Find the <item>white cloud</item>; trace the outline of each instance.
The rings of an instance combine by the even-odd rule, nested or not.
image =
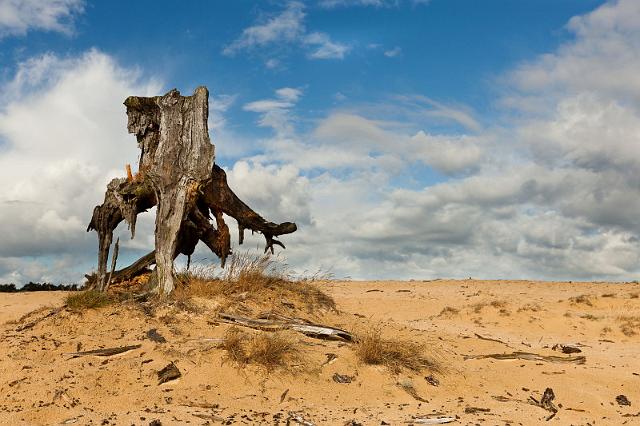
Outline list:
[[[246,28],[242,33],[240,37],[234,41],[223,50],[223,54],[232,55],[243,49],[249,49],[275,43],[297,41],[305,32],[304,19],[305,15],[304,10],[304,5],[299,2],[289,2],[283,12],[266,20],[266,22]]]
[[[350,47],[342,43],[333,41],[328,34],[321,32],[307,32],[304,22],[305,15],[303,2],[289,1],[282,12],[267,19],[262,23],[244,29],[240,37],[235,40],[223,49],[223,54],[231,56],[242,50],[255,51],[256,48],[263,48],[268,46],[291,45],[298,45],[308,50],[308,59],[343,59]],[[280,65],[280,61],[274,58],[270,58],[264,63],[268,68],[273,69]]]
[[[608,2],[587,15],[572,17],[566,28],[575,35],[575,39],[561,46],[556,52],[540,56],[535,60],[521,65],[509,77],[522,96],[542,97],[556,99],[570,92],[592,92],[618,100],[629,99],[636,103],[640,101],[640,55],[640,2],[633,0],[621,0]]]
[[[384,54],[386,57],[393,58],[398,56],[402,53],[402,49],[399,47],[397,46],[392,49],[388,50],[385,51]]]
[[[620,1],[607,4],[586,15],[572,19],[569,25],[576,38],[553,52],[518,67],[508,75],[503,102],[514,106],[517,120],[506,114],[503,126],[483,127],[468,108],[448,105],[420,95],[399,96],[386,105],[330,112],[308,133],[292,133],[265,141],[265,154],[254,157],[254,166],[275,167],[279,164],[293,165],[306,178],[311,222],[289,237],[288,260],[300,269],[331,268],[338,276],[415,278],[458,277],[631,280],[640,278],[640,187],[636,184],[640,165],[640,100],[636,88],[640,40],[636,15],[638,2]],[[410,187],[395,182],[432,169],[455,177],[420,187],[421,179]],[[424,118],[444,120],[462,125],[462,132],[430,133]]]
[[[326,33],[315,32],[307,35],[304,39],[304,44],[311,46],[313,46],[313,50],[309,53],[309,57],[313,59],[343,59],[345,55],[350,49],[350,47],[344,44],[331,41],[330,37]]]
[[[418,114],[437,118],[458,123],[467,129],[476,132],[480,131],[482,127],[478,121],[474,118],[474,114],[466,107],[456,107],[444,104],[422,95],[404,95],[395,97],[400,101]]]
[[[278,59],[274,58],[270,58],[265,62],[265,66],[269,69],[274,69],[279,67],[280,66],[280,62]]]
[[[37,264],[47,259],[47,265],[52,269],[63,256],[78,256],[79,267],[93,264],[96,241],[95,234],[83,232],[95,205],[102,201],[107,182],[116,175],[123,175],[126,162],[134,164],[138,156],[135,138],[127,133],[123,100],[131,94],[148,95],[159,93],[160,85],[154,81],[143,83],[139,72],[121,67],[111,58],[95,49],[75,58],[62,58],[48,54],[22,63],[14,80],[8,83],[12,89],[4,99],[0,111],[0,137],[4,142],[0,159],[0,178],[4,183],[0,190],[0,209],[2,213],[0,232],[3,236],[0,246],[0,258],[25,257],[22,261],[8,263],[24,265],[28,258]],[[0,278],[21,274],[26,278],[38,280],[47,278],[8,269],[0,272]],[[75,281],[82,275],[75,269]],[[66,272],[62,275],[68,278],[72,273]]]
[[[291,124],[290,110],[299,99],[302,94],[300,89],[285,87],[275,91],[276,98],[260,100],[251,102],[243,106],[243,110],[262,114],[258,122],[260,126],[273,128],[281,137],[293,133],[293,127]]]
[[[76,16],[84,11],[84,0],[0,0],[0,37],[10,35],[25,35],[29,30],[34,29],[59,32],[67,34],[71,33],[73,29],[73,21]]]

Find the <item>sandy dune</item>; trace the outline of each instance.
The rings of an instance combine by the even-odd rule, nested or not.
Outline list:
[[[558,412],[548,424],[605,425],[640,424],[640,284],[576,283],[514,281],[437,280],[401,282],[328,282],[325,289],[336,299],[341,314],[325,313],[314,320],[355,331],[378,324],[388,336],[400,336],[425,343],[446,369],[426,380],[430,373],[393,375],[385,367],[361,365],[348,344],[299,337],[306,365],[299,371],[269,374],[257,367],[236,368],[211,339],[221,337],[228,327],[204,316],[184,311],[149,314],[138,308],[114,306],[79,314],[63,310],[30,327],[29,323],[51,312],[48,308],[16,322],[23,314],[46,305],[62,306],[64,293],[0,294],[0,395],[0,424],[89,424],[146,425],[157,419],[163,424],[285,424],[305,420],[317,424],[418,424],[421,417],[457,416],[454,424],[523,425],[545,424],[551,412],[529,403],[531,396],[539,400],[546,387],[553,389]],[[464,357],[517,352],[560,357],[585,356],[584,364],[523,359],[509,360]],[[111,357],[90,356],[74,358],[64,354],[75,351],[138,344],[142,347]],[[158,386],[157,372],[173,360],[183,377]],[[550,349],[556,343],[576,345],[583,352],[569,355]],[[154,327],[168,342],[154,344],[145,334]],[[335,373],[355,377],[351,383],[336,383],[332,378]],[[620,405],[615,398],[623,394],[632,405]],[[326,363],[327,354],[336,354],[335,362]]]

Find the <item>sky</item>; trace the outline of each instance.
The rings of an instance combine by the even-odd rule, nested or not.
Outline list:
[[[21,284],[29,281],[78,282],[97,265],[97,235],[85,232],[94,206],[102,202],[108,181],[125,175],[125,163],[135,165],[139,152],[133,135],[127,134],[124,100],[128,95],[155,96],[176,88],[185,96],[202,84],[210,89],[209,131],[216,148],[216,163],[226,169],[231,187],[252,207],[273,222],[296,221],[299,231],[281,238],[288,248],[277,253],[298,274],[329,273],[340,279],[417,279],[456,278],[630,281],[640,279],[640,2],[636,0],[483,0],[158,1],[0,0],[0,282]],[[121,240],[120,267],[153,249],[154,211],[141,215],[134,241],[123,223],[115,233]],[[264,241],[258,236],[248,237],[240,248],[232,231],[233,250],[261,254]],[[207,264],[218,260],[201,246],[192,261]]]

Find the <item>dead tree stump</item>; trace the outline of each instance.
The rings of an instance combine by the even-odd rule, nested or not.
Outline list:
[[[132,177],[114,179],[108,185],[103,204],[95,207],[87,231],[94,230],[98,233],[98,265],[96,274],[87,275],[89,285],[103,291],[107,284],[106,268],[114,230],[123,219],[127,222],[134,239],[137,214],[157,205],[155,237],[155,250],[141,258],[128,267],[110,274],[110,279],[114,281],[129,279],[147,270],[149,266],[155,263],[154,283],[156,291],[162,294],[170,294],[175,286],[174,259],[180,254],[191,255],[198,241],[203,241],[221,260],[222,267],[231,252],[231,238],[223,213],[237,219],[239,231],[239,245],[242,241],[245,228],[263,234],[266,240],[265,252],[270,249],[273,254],[274,245],[285,246],[273,237],[297,231],[296,223],[286,222],[278,224],[267,221],[240,200],[228,186],[225,171],[214,164],[214,147],[210,142],[207,123],[208,115],[208,89],[199,86],[192,96],[182,96],[175,88],[163,96],[149,97],[128,97],[124,104],[127,108],[129,132],[135,134],[140,148],[139,173]],[[215,220],[215,228],[211,222],[211,214]]]

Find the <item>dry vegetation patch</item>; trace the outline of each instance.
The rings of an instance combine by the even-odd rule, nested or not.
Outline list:
[[[501,300],[494,300],[490,302],[479,302],[472,305],[471,306],[473,310],[474,313],[481,313],[484,308],[490,306],[497,309],[504,310],[505,310],[508,305],[509,304],[505,301]]]
[[[436,372],[440,370],[439,364],[433,358],[426,355],[425,345],[407,340],[395,339],[386,339],[382,337],[380,328],[376,327],[372,327],[367,330],[357,335],[354,348],[356,355],[361,362],[371,365],[382,365],[387,367],[394,373],[398,373],[405,369],[417,372],[424,370],[428,370]]]
[[[616,319],[621,322],[620,329],[625,336],[631,337],[637,335],[640,331],[640,316],[621,316]]]
[[[113,301],[112,297],[105,293],[95,290],[88,290],[85,291],[74,293],[66,297],[65,302],[67,307],[72,311],[81,312],[90,309],[94,309],[106,306],[112,303]]]
[[[449,306],[445,306],[438,315],[438,317],[441,317],[450,318],[458,314],[459,314],[459,309]]]
[[[212,267],[198,267],[189,271],[184,271],[178,274],[180,284],[174,293],[174,299],[183,301],[195,298],[211,299],[217,302],[220,310],[229,309],[238,310],[239,305],[243,310],[256,311],[267,309],[275,312],[290,313],[294,311],[304,311],[312,313],[321,310],[336,310],[335,300],[319,288],[324,277],[317,274],[310,277],[296,278],[288,271],[287,266],[268,255],[256,256],[245,254],[233,254],[227,267],[218,274]]]
[[[240,366],[245,366],[249,364],[257,365],[270,371],[274,369],[287,370],[300,365],[301,358],[301,354],[296,345],[296,341],[293,336],[285,332],[273,332],[247,333],[240,330],[236,327],[232,327],[226,332],[221,346],[227,353],[227,358]]]
[[[573,304],[584,304],[591,307],[593,306],[593,297],[589,295],[585,294],[581,295],[569,298],[569,301]]]

